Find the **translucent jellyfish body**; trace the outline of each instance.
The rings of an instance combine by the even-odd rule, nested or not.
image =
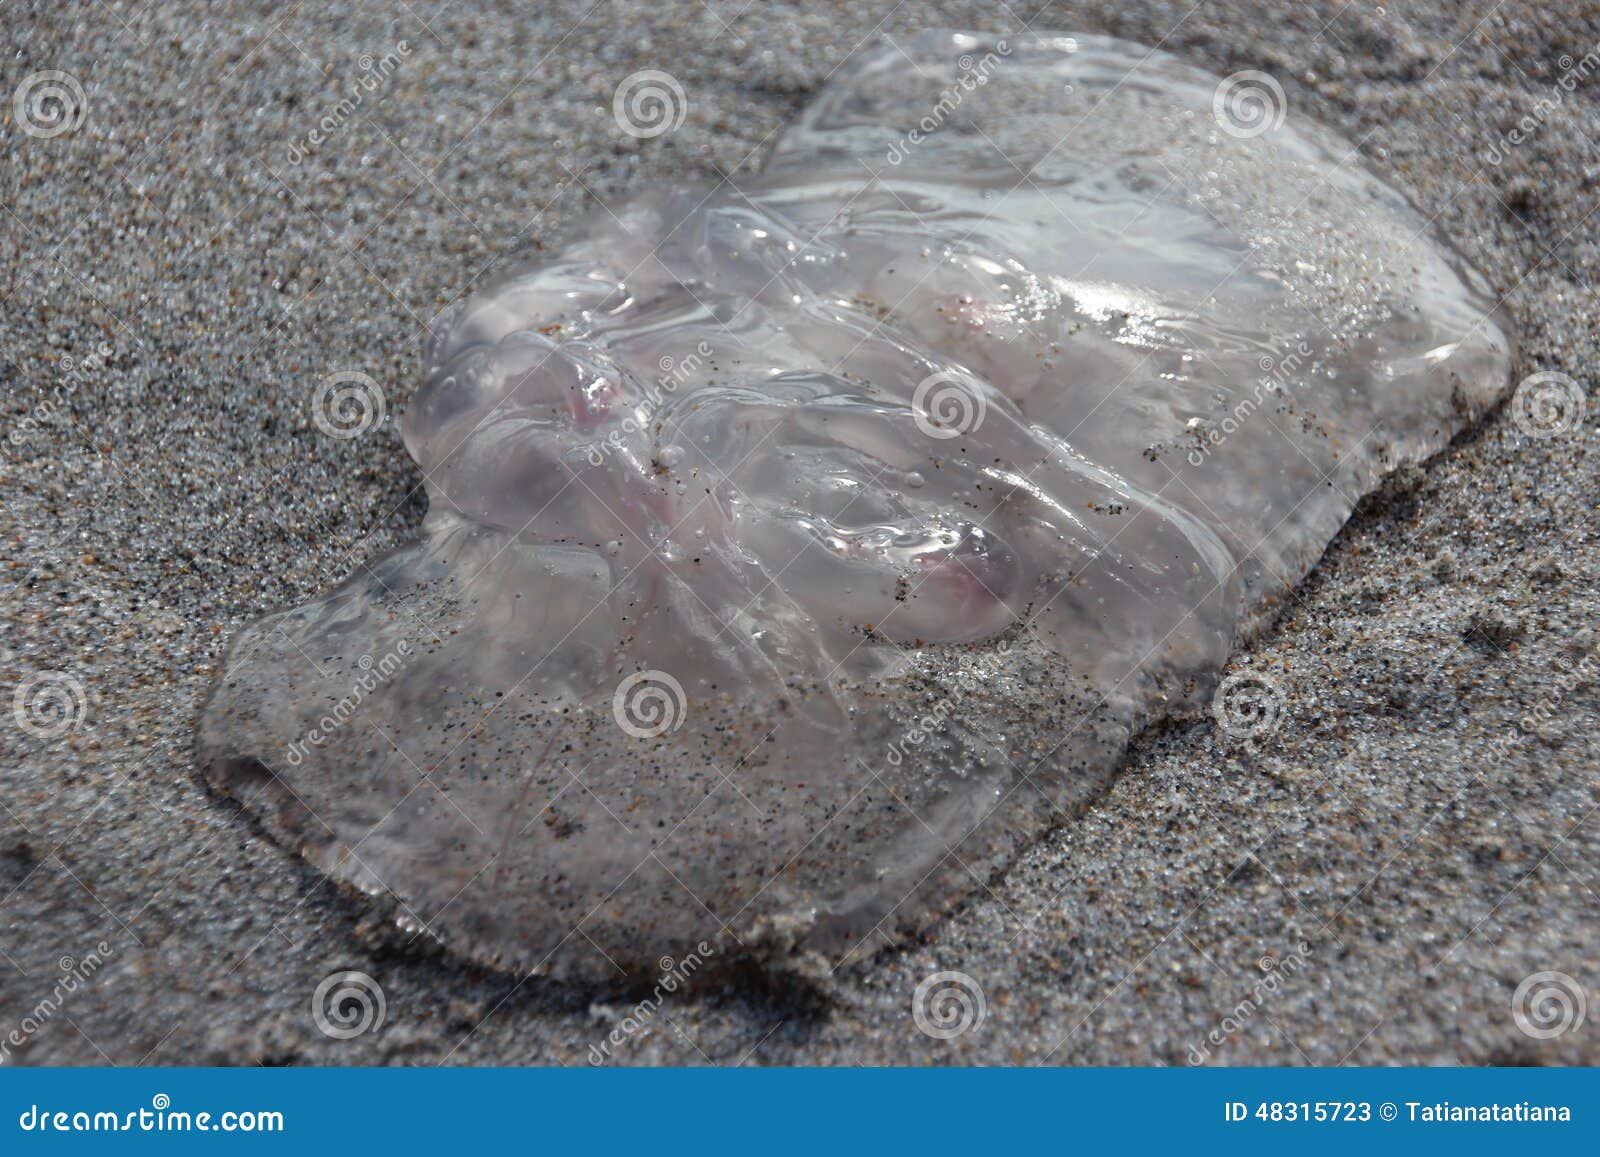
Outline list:
[[[206,776],[329,875],[394,902],[456,950],[490,963],[598,980],[694,950],[845,961],[923,927],[1103,786],[1136,730],[1167,713],[1203,706],[1234,645],[1313,564],[1360,498],[1395,465],[1427,457],[1494,403],[1508,381],[1508,339],[1486,287],[1337,136],[1288,111],[1266,77],[1216,79],[1163,54],[1111,39],[1044,35],[1009,41],[938,31],[856,57],[829,80],[756,177],[706,190],[654,191],[585,221],[550,258],[472,296],[436,323],[425,385],[406,409],[405,442],[429,481],[424,535],[315,602],[262,619],[240,635],[201,725]]]

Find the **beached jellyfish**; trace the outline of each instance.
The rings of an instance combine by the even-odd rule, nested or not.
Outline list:
[[[471,296],[436,323],[424,386],[405,409],[405,444],[427,476],[430,507],[421,537],[311,604],[270,615],[239,634],[202,722],[200,752],[207,778],[332,877],[394,902],[456,950],[489,963],[602,979],[707,944],[768,959],[852,960],[928,923],[1103,785],[1135,731],[1163,715],[1204,705],[1232,648],[1312,566],[1359,499],[1396,465],[1429,456],[1494,403],[1509,379],[1508,337],[1487,288],[1338,137],[1285,108],[1281,89],[1252,73],[1220,81],[1163,53],[1104,38],[931,33],[855,57],[828,81],[755,178],[708,190],[654,191],[584,222],[545,260]]]

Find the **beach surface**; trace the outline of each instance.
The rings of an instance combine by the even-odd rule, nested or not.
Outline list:
[[[769,4],[264,4],[12,3],[0,32],[0,708],[0,876],[0,1064],[1535,1064],[1600,1062],[1600,513],[1599,402],[1551,433],[1501,409],[1422,468],[1405,468],[1361,508],[1281,615],[1227,670],[1268,675],[1283,697],[1275,733],[1243,745],[1200,717],[1140,737],[1113,786],[917,942],[832,971],[774,975],[718,958],[680,982],[589,986],[498,973],[458,961],[385,907],[342,892],[204,785],[194,761],[194,724],[232,633],[261,613],[307,600],[413,534],[424,510],[419,475],[398,436],[430,318],[474,286],[541,250],[574,217],[661,182],[738,183],[824,78],[861,48],[930,27],[1115,34],[1172,52],[1221,76],[1254,69],[1276,78],[1291,109],[1337,128],[1487,276],[1516,332],[1513,380],[1556,372],[1592,396],[1600,320],[1600,6],[1434,3],[1308,7],[1289,3]],[[619,133],[612,95],[632,73],[667,70],[686,94],[683,124],[654,138]],[[358,438],[332,439],[312,419],[316,383],[345,372],[378,382],[388,417]],[[316,1010],[328,991],[357,982],[371,1014],[352,1036]]]

